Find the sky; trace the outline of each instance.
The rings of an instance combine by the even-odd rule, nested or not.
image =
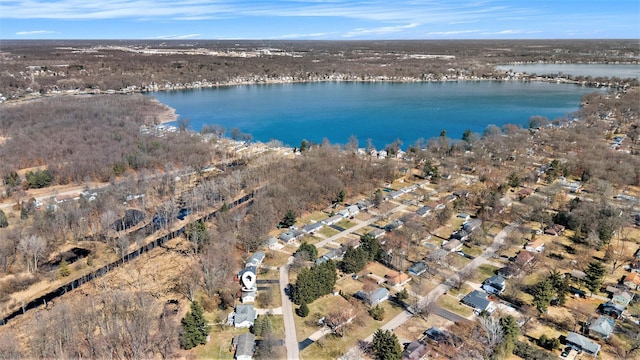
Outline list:
[[[256,1],[230,0],[207,1],[197,0],[0,0],[0,39],[259,39],[328,40],[457,39],[640,39],[640,0],[415,0],[373,0],[361,1],[339,0],[260,0]]]

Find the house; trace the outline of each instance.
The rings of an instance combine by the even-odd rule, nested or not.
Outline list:
[[[373,205],[373,203],[371,201],[362,199],[364,200],[361,200],[356,203],[356,204],[360,210],[366,210],[372,207]]]
[[[232,343],[235,349],[235,359],[240,360],[251,360],[254,353],[255,347],[255,336],[250,333],[243,333],[233,338]]]
[[[369,299],[369,303],[373,306],[378,304],[384,301],[388,300],[389,296],[389,292],[390,291],[385,288],[381,287],[379,287],[372,293]]]
[[[525,266],[533,262],[535,258],[535,255],[531,252],[524,250],[519,252],[515,259],[515,263],[520,266]]]
[[[515,277],[519,275],[519,271],[518,268],[512,265],[509,265],[502,268],[497,271],[497,275],[499,275],[506,279],[509,279]]]
[[[411,277],[407,274],[402,272],[393,271],[391,272],[386,274],[385,276],[387,284],[391,286],[400,286],[404,285],[410,281]]]
[[[356,205],[352,205],[348,206],[339,212],[338,211],[338,215],[340,215],[344,218],[347,218],[352,217],[358,214],[360,210],[358,206]]]
[[[408,270],[409,274],[416,276],[420,276],[422,274],[427,271],[427,266],[425,262],[421,261],[419,261],[412,265]]]
[[[403,221],[401,220],[395,220],[388,224],[384,227],[385,231],[390,232],[394,230],[396,230],[402,227],[403,223]]]
[[[624,278],[622,283],[630,289],[636,290],[640,289],[640,273],[633,272],[627,275]]]
[[[386,300],[388,300],[389,296],[389,291],[385,288],[379,287],[375,290],[369,294],[361,290],[355,293],[353,296],[367,303],[372,306],[376,305]]]
[[[545,243],[544,239],[540,238],[539,238],[529,242],[525,245],[525,250],[532,252],[540,253],[544,251],[545,247]]]
[[[394,191],[387,194],[386,199],[395,199],[405,194],[406,193],[401,190],[396,190],[398,191]]]
[[[340,215],[335,215],[321,221],[325,224],[325,225],[330,226],[335,224],[343,220],[343,217]]]
[[[499,295],[503,293],[506,287],[506,279],[499,275],[495,275],[485,280],[481,288],[490,293]]]
[[[451,234],[450,239],[453,239],[462,241],[466,241],[470,235],[470,233],[463,228],[462,228],[455,231]]]
[[[433,343],[437,345],[444,344],[448,344],[458,348],[458,345],[463,343],[461,338],[449,332],[435,327],[431,327],[424,332],[424,336],[425,336]]]
[[[593,321],[589,327],[589,334],[596,336],[605,340],[609,338],[614,329],[615,325],[615,320],[609,317],[605,316],[600,316],[594,321]]]
[[[367,234],[369,235],[375,239],[377,239],[386,234],[386,231],[383,229],[375,229],[371,231]]]
[[[268,248],[272,250],[278,250],[283,247],[281,246],[283,245],[279,244],[278,239],[274,237],[269,237],[265,242],[265,246],[266,244]]]
[[[465,296],[461,301],[462,303],[471,307],[475,309],[474,312],[478,314],[484,311],[491,313],[495,310],[495,305],[488,299],[488,295],[485,291],[479,290],[474,290]]]
[[[312,234],[318,231],[324,227],[324,224],[321,222],[317,222],[315,223],[307,224],[301,228],[301,231],[308,234]]]
[[[279,239],[283,241],[286,244],[291,244],[298,238],[303,235],[302,231],[298,230],[291,230],[291,229],[279,235]]]
[[[426,344],[416,340],[414,340],[408,344],[402,354],[402,360],[418,360],[425,359],[428,351]]]
[[[457,239],[453,239],[445,242],[443,242],[442,248],[447,251],[452,252],[460,251],[462,249],[463,245],[461,241]]]
[[[265,257],[265,253],[260,251],[259,251],[255,253],[247,260],[245,267],[253,266],[257,268],[258,267],[260,266]]]
[[[330,250],[325,254],[321,257],[318,258],[315,263],[320,264],[330,260],[338,260],[342,258],[345,252],[342,248],[338,248],[336,249],[332,249]]]
[[[552,225],[545,229],[544,233],[550,235],[556,236],[560,235],[564,232],[565,228],[563,225],[555,224]]]
[[[424,205],[426,206],[423,206],[417,210],[416,209],[416,214],[422,217],[423,217],[430,213],[431,209],[431,207]]]
[[[469,221],[471,217],[468,214],[464,213],[458,213],[456,217],[457,219],[461,219],[466,222],[467,221]]]
[[[579,334],[573,332],[569,332],[569,333],[566,337],[566,345],[570,346],[579,351],[582,351],[595,357],[596,357],[599,351],[600,351],[601,345],[598,344]]]
[[[463,224],[462,229],[469,233],[471,233],[482,225],[482,220],[475,218],[467,221]]]
[[[257,317],[257,314],[253,305],[247,304],[238,304],[235,309],[235,313],[233,323],[235,328],[249,328],[254,325],[254,322]]]
[[[621,291],[612,295],[612,300],[617,303],[623,305],[629,305],[632,300],[633,300],[634,294],[627,290],[623,290]]]
[[[600,305],[598,309],[599,309],[602,314],[610,316],[614,318],[619,318],[626,309],[626,306],[609,301],[605,303]]]

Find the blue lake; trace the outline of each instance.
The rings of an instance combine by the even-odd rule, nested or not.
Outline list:
[[[438,136],[444,128],[450,138],[459,138],[466,129],[481,133],[491,124],[499,126],[510,123],[524,126],[532,115],[542,115],[552,120],[578,110],[582,95],[599,90],[575,85],[534,82],[485,82],[402,83],[367,83],[335,82],[232,86],[208,89],[162,92],[149,94],[163,103],[174,108],[181,118],[189,118],[191,129],[199,131],[204,124],[219,124],[227,129],[236,128],[253,136],[254,140],[265,142],[275,139],[292,146],[298,146],[303,139],[320,143],[325,137],[332,143],[347,143],[351,134],[357,137],[362,148],[369,138],[378,149],[399,138],[405,147],[420,138],[426,139]]]

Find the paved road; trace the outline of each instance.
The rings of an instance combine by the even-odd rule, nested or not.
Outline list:
[[[282,299],[282,310],[285,333],[285,343],[287,351],[287,359],[294,360],[299,360],[299,346],[296,333],[293,310],[293,305],[289,297],[285,292],[285,289],[289,283],[289,266],[293,261],[293,257],[290,257],[285,265],[280,268],[280,288]]]
[[[458,271],[474,270],[484,263],[489,261],[504,242],[504,240],[509,233],[515,228],[511,226],[507,226],[499,233],[495,236],[493,242],[484,252]],[[452,278],[440,284],[430,291],[426,296],[422,297],[419,301],[434,301],[441,296],[452,287],[454,282]],[[380,328],[383,330],[391,330],[396,328],[410,319],[413,315],[407,311],[403,311]],[[367,343],[373,340],[373,334],[364,339]]]

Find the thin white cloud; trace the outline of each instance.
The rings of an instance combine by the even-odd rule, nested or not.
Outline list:
[[[14,33],[17,35],[21,36],[38,35],[53,34],[57,33],[55,31],[47,30],[35,30],[31,31],[21,31]]]
[[[484,2],[454,2],[439,0],[428,1],[400,0],[391,2],[379,0],[336,0],[276,1],[272,2],[223,0],[219,1],[195,0],[112,0],[107,2],[100,0],[32,0],[28,1],[0,1],[0,12],[4,18],[25,19],[56,19],[61,20],[84,19],[150,19],[159,18],[179,20],[205,20],[215,18],[234,18],[248,16],[293,17],[330,17],[401,23],[467,23],[485,19],[494,19],[498,16],[502,17],[532,15],[532,9],[503,6],[504,2],[499,0]]]
[[[356,37],[366,35],[385,35],[400,32],[407,29],[418,27],[421,24],[415,23],[404,25],[388,26],[373,28],[358,28],[348,32],[343,35],[343,37]]]
[[[479,30],[459,30],[455,31],[448,31],[430,32],[425,35],[432,36],[442,36],[457,35],[464,34],[477,33],[481,31]]]
[[[188,34],[184,35],[163,35],[152,38],[154,39],[171,40],[184,39],[188,39],[197,38],[201,36],[201,34]]]
[[[509,35],[526,34],[530,34],[541,33],[542,31],[519,30],[517,29],[506,29],[508,30],[504,30],[495,32],[483,32],[480,34],[485,35]]]

